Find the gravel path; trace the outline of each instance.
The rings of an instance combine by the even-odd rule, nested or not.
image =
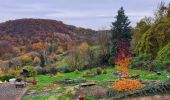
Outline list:
[[[0,100],[20,100],[25,93],[26,93],[27,89],[28,88],[15,88],[15,85],[7,83],[2,83],[4,84],[0,84]]]

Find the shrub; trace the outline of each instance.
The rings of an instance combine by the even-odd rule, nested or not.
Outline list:
[[[83,75],[84,76],[92,76],[93,74],[93,72],[89,70],[88,70],[84,72]]]
[[[120,79],[116,80],[113,84],[113,88],[118,91],[122,92],[126,92],[135,90],[143,87],[144,86],[141,82],[137,80],[125,79]]]
[[[114,65],[115,57],[116,56],[111,56],[108,61],[108,62],[110,65]]]
[[[1,76],[0,79],[2,81],[9,81],[9,79],[16,77],[13,75],[6,75],[8,74]]]
[[[23,69],[27,70],[29,73],[29,77],[35,77],[37,74],[37,72],[33,66],[24,66]]]
[[[49,69],[49,73],[52,75],[55,75],[57,72],[57,68],[56,67],[52,67]]]
[[[15,70],[11,68],[9,68],[8,71],[8,75],[14,75],[15,74]]]
[[[149,59],[149,55],[145,54],[142,54],[136,57],[133,57],[132,61],[131,68],[140,69],[146,69],[150,70],[148,68],[151,62]]]
[[[105,69],[103,69],[102,72],[102,74],[107,74],[107,70]]]
[[[57,72],[56,77],[63,77],[64,75],[64,74]]]
[[[70,88],[66,89],[66,91],[64,93],[64,95],[71,97],[75,96],[76,92],[74,89]]]
[[[74,73],[79,74],[80,73],[79,70],[76,69],[74,72]]]
[[[97,76],[98,75],[102,74],[102,69],[101,68],[97,68],[96,71]]]
[[[67,73],[71,72],[71,69],[67,67],[60,67],[62,68],[58,68],[58,71],[62,73]]]
[[[44,68],[39,67],[41,68],[36,68],[37,74],[39,75],[43,75],[48,74],[48,71]]]

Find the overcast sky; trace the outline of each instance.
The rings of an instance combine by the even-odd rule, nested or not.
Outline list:
[[[153,12],[155,8],[156,9],[158,4],[162,1],[166,2],[170,2],[170,0],[0,0],[0,22],[4,22],[4,21],[17,19],[26,18],[34,18],[53,19],[63,21],[64,23],[83,27],[88,28],[96,29],[100,29],[104,27],[109,28],[110,28],[112,20],[113,21],[114,21],[114,17],[117,13],[117,10],[122,6],[124,7],[125,11],[132,23],[130,24],[135,27],[135,23],[145,16],[153,16]]]

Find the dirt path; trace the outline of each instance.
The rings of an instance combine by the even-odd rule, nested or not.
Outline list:
[[[20,100],[25,93],[26,93],[27,89],[28,88],[15,88],[15,85],[7,83],[2,83],[4,84],[0,84],[0,100]]]

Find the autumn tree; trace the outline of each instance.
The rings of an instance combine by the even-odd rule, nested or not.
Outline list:
[[[0,76],[3,76],[4,74],[2,68],[0,68]]]
[[[25,54],[26,55],[21,56],[22,62],[25,64],[31,62],[32,59],[31,58],[29,55]]]
[[[41,62],[40,58],[36,56],[36,58],[35,56],[33,61],[35,64],[39,64]]]
[[[38,50],[43,49],[44,46],[43,45],[41,42],[37,42],[39,43],[34,43],[32,46],[33,51],[34,50]]]
[[[8,74],[10,75],[14,75],[15,71],[14,69],[10,68],[8,70]]]

